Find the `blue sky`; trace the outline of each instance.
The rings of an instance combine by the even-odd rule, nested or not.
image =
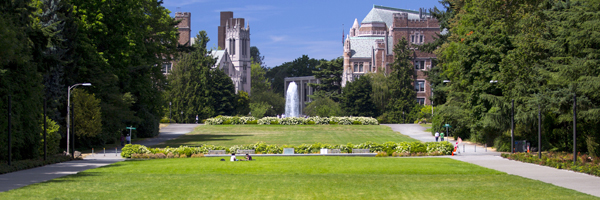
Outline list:
[[[360,23],[374,5],[379,5],[397,8],[416,10],[423,8],[441,7],[437,0],[427,0],[409,1],[405,0],[385,1],[374,1],[352,0],[341,1],[319,0],[306,0],[302,1],[292,0],[267,0],[263,1],[257,0],[253,1],[231,0],[164,0],[164,6],[172,12],[171,17],[176,11],[191,12],[191,31],[192,38],[201,30],[207,31],[210,41],[207,47],[217,49],[217,28],[219,24],[220,11],[234,11],[234,18],[245,18],[250,27],[251,39],[251,46],[256,46],[265,58],[264,62],[269,67],[274,67],[283,63],[291,61],[305,54],[312,58],[329,60],[341,56],[343,52],[342,31],[347,34],[355,19]]]

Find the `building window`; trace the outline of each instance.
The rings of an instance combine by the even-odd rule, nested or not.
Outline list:
[[[424,35],[423,35],[419,33],[415,33],[414,35],[411,35],[411,43],[414,44],[422,44],[424,40]]]
[[[418,92],[424,92],[425,90],[425,81],[419,80],[420,81],[416,81],[415,84],[415,90]]]
[[[415,69],[418,70],[423,70],[425,69],[424,62],[425,61],[414,61],[415,65]]]
[[[172,63],[163,63],[161,71],[163,72],[161,73],[170,73],[172,69]]]
[[[363,62],[360,62],[359,65],[359,72],[363,72]]]
[[[236,44],[235,43],[235,39],[232,39],[232,44],[231,42],[232,46],[231,51],[232,55],[235,55],[235,50]]]
[[[417,103],[421,105],[424,105],[425,103],[425,98],[417,98]]]
[[[354,63],[354,72],[358,72],[358,63]]]
[[[375,72],[375,68],[373,67],[371,62],[368,63],[368,68],[371,72]]]

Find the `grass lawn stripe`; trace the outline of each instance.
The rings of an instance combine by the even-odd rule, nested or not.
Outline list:
[[[126,161],[103,167],[89,170],[72,175],[6,192],[0,193],[0,199],[46,199],[50,198],[65,199],[598,199],[592,196],[549,184],[508,174],[447,158],[412,158],[342,157],[257,157],[258,161],[246,162],[222,162],[217,158],[196,158],[135,161]]]
[[[237,145],[252,144],[263,141],[267,144],[288,145],[313,144],[317,142],[324,144],[345,144],[349,143],[356,144],[367,142],[369,141],[378,143],[382,143],[390,141],[397,142],[410,141],[418,141],[409,137],[393,131],[390,127],[378,125],[203,125],[198,127],[190,133],[175,139],[167,141],[163,144],[156,145],[155,147],[177,147],[181,145],[194,146],[199,146],[203,144],[219,145],[227,147]]]

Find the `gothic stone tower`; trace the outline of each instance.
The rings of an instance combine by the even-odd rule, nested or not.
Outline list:
[[[228,11],[226,12],[221,12],[221,22],[222,26],[219,26],[219,48],[227,50],[231,61],[239,77],[232,77],[232,79],[238,78],[239,82],[235,83],[238,90],[242,90],[250,94],[251,86],[251,76],[250,71],[251,71],[250,48],[250,29],[248,24],[245,28],[245,18],[233,18],[233,13]]]
[[[175,17],[176,20],[181,20],[177,26],[178,27],[179,35],[179,44],[183,45],[187,44],[189,47],[190,43],[190,35],[191,31],[190,27],[191,21],[191,13],[189,12],[176,12]]]

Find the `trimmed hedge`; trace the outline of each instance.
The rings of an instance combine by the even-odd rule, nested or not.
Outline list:
[[[585,154],[581,154],[577,156],[577,161],[575,165],[573,163],[573,153],[557,152],[542,152],[542,157],[540,160],[537,153],[528,153],[524,152],[522,153],[517,153],[509,154],[503,153],[501,157],[507,158],[513,160],[547,166],[552,167],[559,169],[565,169],[569,170],[588,174],[596,176],[600,176],[600,158],[590,156]]]
[[[125,158],[132,158],[135,153],[138,156],[144,156],[145,154],[164,154],[167,158],[176,157],[194,157],[192,155],[207,154],[209,150],[225,150],[229,153],[239,150],[254,150],[258,154],[281,154],[284,148],[294,148],[295,154],[315,154],[320,153],[320,149],[324,148],[331,149],[339,149],[343,153],[352,153],[352,149],[370,149],[370,152],[384,152],[389,156],[436,155],[450,155],[454,147],[450,142],[443,142],[402,142],[398,143],[392,142],[388,142],[380,144],[372,142],[368,142],[359,144],[351,144],[351,143],[339,145],[324,144],[320,143],[296,145],[282,145],[266,144],[263,142],[258,142],[254,144],[242,145],[237,145],[227,148],[223,146],[207,145],[196,147],[181,146],[176,148],[171,147],[161,148],[148,148],[142,145],[134,145],[128,144],[122,150],[121,156]]]
[[[330,124],[353,125],[378,125],[379,123],[377,119],[370,117],[310,117],[306,118],[298,117],[288,117],[284,118],[270,117],[264,117],[257,120],[253,117],[221,116],[216,116],[218,117],[206,119],[205,124],[208,125],[212,125],[235,124],[249,124],[268,125],[272,124],[289,125],[325,125]]]

